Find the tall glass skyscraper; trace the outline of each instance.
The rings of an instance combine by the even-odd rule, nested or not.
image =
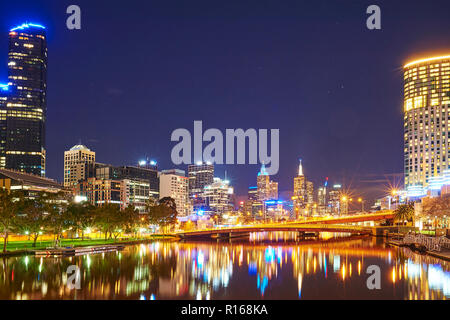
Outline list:
[[[450,55],[446,56],[433,57],[411,62],[404,66],[404,154],[405,186],[411,193],[413,189],[427,187],[432,178],[442,175],[445,170],[450,169]]]
[[[6,104],[6,139],[5,150],[6,160],[4,164],[6,168],[39,175],[45,176],[45,161],[46,157],[45,140],[47,73],[47,47],[45,27],[35,24],[27,23],[10,30],[9,37],[8,72],[8,92]]]

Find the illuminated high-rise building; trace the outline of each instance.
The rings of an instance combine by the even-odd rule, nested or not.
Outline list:
[[[213,183],[214,181],[214,165],[207,163],[196,163],[198,164],[188,166],[189,190],[190,196],[203,192],[204,187]]]
[[[313,182],[309,181],[307,181],[306,184],[306,200],[307,204],[313,204],[314,202],[314,186]]]
[[[278,199],[278,183],[270,180],[270,176],[266,170],[265,165],[263,164],[257,178],[257,191],[258,199],[259,201],[276,200]]]
[[[35,24],[27,23],[10,30],[9,37],[8,70],[8,80],[9,92],[7,100],[6,141],[6,168],[38,175],[45,176],[46,145],[45,129],[47,102],[47,47],[45,27]]]
[[[342,194],[342,185],[338,184],[335,184],[331,190],[329,191],[328,204],[329,212],[334,215],[336,215],[341,214]]]
[[[404,156],[405,186],[409,190],[428,186],[430,178],[442,175],[443,171],[450,168],[450,159],[449,155],[450,139],[450,55],[438,57],[433,57],[411,62],[404,66]]]
[[[204,187],[203,196],[205,200],[205,213],[222,215],[228,212],[233,210],[232,200],[232,196],[235,190],[229,185],[229,181],[218,178],[214,178],[214,182],[211,184]]]
[[[185,171],[174,169],[171,170],[163,170],[160,174],[160,198],[169,197],[173,198],[175,201],[178,213],[182,216],[188,216],[191,212],[188,190],[188,179],[185,175]]]
[[[92,176],[88,171],[93,170],[95,163],[95,152],[90,150],[85,146],[80,144],[73,147],[68,151],[64,151],[64,187],[73,187],[81,181],[83,181]]]
[[[304,204],[306,201],[306,178],[303,173],[302,161],[300,158],[299,162],[300,161],[298,169],[298,173],[296,177],[294,177],[294,183],[293,192],[294,202],[298,204]]]
[[[6,134],[7,130],[6,125],[7,121],[7,111],[6,107],[7,103],[7,95],[9,91],[9,86],[5,84],[0,84],[0,169],[5,168],[6,164]]]
[[[206,205],[206,200],[203,196],[204,186],[211,185],[214,181],[214,165],[210,163],[199,162],[188,166],[188,177],[189,197],[194,211],[202,210]]]

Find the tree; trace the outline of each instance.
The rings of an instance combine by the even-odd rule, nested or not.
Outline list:
[[[97,208],[94,221],[96,226],[98,226],[101,231],[105,233],[105,241],[112,237],[116,240],[126,225],[126,218],[121,213],[119,205],[113,204],[107,204]]]
[[[126,233],[133,233],[136,235],[139,229],[143,224],[144,221],[141,221],[141,216],[138,211],[133,205],[129,205],[125,210],[123,210],[121,215],[122,217],[122,226]]]
[[[24,197],[23,193],[18,191],[9,191],[2,188],[0,191],[0,230],[3,234],[4,242],[3,247],[3,251],[5,254],[7,246],[9,234],[13,231],[16,224],[16,218]]]
[[[21,210],[16,220],[17,229],[24,233],[29,234],[33,241],[33,247],[36,247],[36,243],[39,236],[43,234],[45,226],[47,226],[49,210],[52,210],[49,206],[49,195],[42,193],[37,196],[38,197],[24,199]]]
[[[414,216],[414,204],[412,203],[408,203],[410,204],[405,204],[399,205],[395,211],[394,212],[394,220],[395,220],[402,223],[402,225],[403,225],[405,221],[412,221],[412,220]]]
[[[159,200],[156,205],[148,205],[147,208],[149,213],[148,214],[149,223],[160,226],[163,230],[176,223],[177,221],[177,217],[178,213],[176,207],[175,200],[169,197],[166,197]]]
[[[45,199],[45,207],[47,212],[46,223],[47,229],[52,231],[55,237],[55,247],[59,245],[62,234],[64,229],[68,228],[71,224],[69,212],[67,211],[68,207],[68,199],[66,199],[66,193],[61,192],[54,194],[49,194]]]
[[[71,203],[67,208],[68,213],[71,225],[76,231],[81,231],[82,236],[82,240],[84,240],[84,236],[86,228],[91,228],[94,224],[94,220],[96,208],[88,202],[84,202],[82,203]]]
[[[429,217],[436,217],[450,216],[450,197],[434,197],[436,198],[432,198],[424,200],[423,204],[422,215]]]

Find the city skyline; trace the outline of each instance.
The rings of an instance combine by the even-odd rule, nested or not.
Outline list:
[[[0,259],[0,300],[108,300],[112,301],[151,300],[151,309],[171,318],[282,317],[281,312],[297,310],[299,300],[448,300],[450,296],[450,36],[450,0],[433,0],[432,4],[417,0],[344,1],[330,0],[250,0],[244,1],[178,0],[154,1],[130,0],[126,2],[81,0],[72,3],[50,0],[24,0],[0,3]]]
[[[405,32],[410,26],[396,25],[397,34],[384,32],[394,26],[390,16],[383,17],[383,30],[372,34],[364,27],[363,4],[343,6],[330,3],[330,11],[338,12],[341,19],[319,18],[321,4],[296,4],[288,14],[278,7],[268,18],[271,22],[272,32],[263,26],[264,18],[255,18],[253,25],[242,21],[248,14],[249,5],[232,5],[220,12],[205,4],[196,10],[182,6],[177,9],[162,5],[152,7],[153,19],[140,19],[139,15],[126,18],[127,28],[153,26],[160,34],[148,34],[150,41],[137,41],[114,22],[119,18],[118,7],[109,6],[109,21],[100,10],[82,2],[81,6],[89,13],[79,33],[65,29],[64,16],[53,14],[64,7],[46,2],[24,2],[20,5],[2,4],[9,15],[3,19],[1,27],[5,34],[15,25],[28,21],[45,24],[49,35],[49,95],[47,176],[62,181],[63,152],[80,140],[97,153],[99,162],[130,165],[146,157],[155,158],[163,169],[173,168],[170,159],[170,131],[179,127],[189,127],[193,120],[203,120],[206,127],[280,127],[280,173],[272,178],[279,183],[281,192],[292,189],[292,178],[295,174],[298,156],[303,158],[306,175],[319,187],[325,178],[360,189],[369,199],[381,195],[388,184],[398,184],[403,174],[402,126],[403,90],[403,66],[414,59],[447,52],[450,45],[445,33],[432,30],[446,30],[449,22],[433,11],[433,21],[416,32]],[[223,177],[225,169],[238,195],[246,195],[248,186],[255,185],[254,176],[260,165],[216,166],[217,176]],[[108,51],[113,44],[110,34],[118,36],[140,49],[124,52],[122,48],[114,47],[121,59],[106,57],[99,62],[100,44]],[[323,41],[316,49],[303,45],[311,36],[301,32],[308,23],[321,27]],[[383,4],[384,8],[397,13],[402,22],[421,9],[417,2],[410,2],[410,12],[400,12],[400,4]],[[123,103],[129,105],[124,133],[117,133]],[[226,30],[206,19],[193,19],[208,13],[229,26]],[[136,68],[138,61],[153,75],[143,79]],[[185,27],[162,31],[158,29],[176,22],[176,16]],[[196,67],[180,73],[177,59]],[[315,53],[321,53],[320,63],[315,64],[316,75],[310,72]],[[77,71],[66,61],[83,61],[84,68]],[[116,71],[124,72],[124,77],[111,77],[115,73],[106,69],[114,63]],[[257,8],[259,13],[269,12],[273,7],[268,3]],[[162,119],[149,128],[145,123],[156,115]],[[231,68],[228,73],[218,61],[227,58]],[[224,43],[216,42],[211,36],[215,32],[222,36]],[[161,58],[163,53],[171,64],[157,65]],[[342,33],[351,34],[338,42],[332,38]],[[244,54],[254,53],[254,60],[241,59]],[[0,42],[0,52],[5,52],[6,39]],[[267,49],[264,55],[254,52],[254,48]],[[262,113],[273,115],[263,119],[254,116]],[[178,47],[185,49],[182,56],[173,50]],[[214,107],[214,117],[203,111]],[[196,79],[190,92],[185,90],[193,83],[187,79]],[[93,16],[100,20],[102,27],[95,25]],[[3,67],[0,71],[0,79],[6,79]],[[71,85],[60,90],[70,77]],[[316,15],[313,22],[306,13]],[[25,12],[21,9],[28,4],[30,9]],[[86,56],[86,46],[90,48],[90,56]],[[230,48],[224,54],[220,53],[224,47]],[[218,79],[214,74],[223,74],[223,79]],[[348,55],[348,48],[352,48],[355,53]],[[166,123],[168,128],[162,128],[159,122]],[[59,123],[58,118],[72,121]],[[425,12],[422,19],[427,19],[429,13]],[[385,150],[382,154],[376,151],[381,148]],[[233,19],[233,13],[242,12]],[[100,125],[97,119],[109,125]],[[246,45],[244,39],[251,39]]]

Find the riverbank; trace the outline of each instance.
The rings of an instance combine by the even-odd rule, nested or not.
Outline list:
[[[71,247],[75,248],[110,245],[131,245],[152,242],[158,240],[169,240],[175,238],[167,235],[153,235],[143,239],[135,239],[131,238],[114,240],[112,239],[108,240],[100,239],[91,240],[69,239],[62,239],[60,245],[61,248]],[[39,241],[36,243],[36,247],[32,247],[33,241],[14,241],[7,244],[7,253],[0,252],[0,257],[5,256],[11,256],[34,255],[35,251],[42,250],[53,247],[54,241]]]
[[[426,250],[425,253],[426,254],[443,260],[450,261],[450,251],[447,250],[439,252]],[[387,244],[394,246],[401,247],[407,247],[404,243],[398,240],[394,240],[388,239],[387,242]]]

